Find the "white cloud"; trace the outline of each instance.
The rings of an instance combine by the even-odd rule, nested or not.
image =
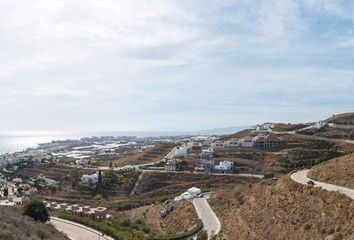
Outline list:
[[[100,124],[110,129],[135,128],[157,128],[163,118],[165,127],[176,125],[182,128],[194,121],[195,128],[214,127],[213,123],[231,125],[245,124],[242,119],[237,120],[237,114],[248,120],[257,118],[257,101],[270,104],[263,113],[273,112],[287,104],[296,111],[306,103],[289,104],[301,94],[303,85],[308,89],[303,94],[315,94],[315,89],[334,99],[331,89],[345,92],[336,100],[349,99],[347,91],[353,88],[351,81],[353,74],[330,64],[340,57],[332,45],[338,44],[338,37],[324,41],[318,37],[329,33],[325,29],[317,28],[310,13],[315,13],[317,18],[330,15],[337,21],[350,20],[353,13],[337,2],[301,1],[286,0],[282,1],[190,1],[84,0],[80,1],[58,0],[49,1],[39,0],[31,1],[0,1],[0,97],[2,112],[9,117],[3,121],[13,128],[19,127],[50,128],[57,126],[70,129],[77,128],[97,129]],[[278,104],[272,95],[277,91],[289,93]],[[351,45],[350,36],[340,40],[347,50]],[[344,65],[352,61],[350,50],[342,59]],[[307,102],[313,104],[313,96],[303,96]],[[17,116],[21,113],[26,114],[26,122]],[[247,110],[248,116],[240,113]],[[241,108],[234,106],[243,103]],[[206,118],[211,120],[197,122]],[[299,88],[299,92],[291,90]],[[236,114],[232,118],[230,112]]]

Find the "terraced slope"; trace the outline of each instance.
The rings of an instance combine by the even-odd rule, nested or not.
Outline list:
[[[150,163],[156,162],[162,159],[176,146],[172,144],[161,144],[146,150],[142,153],[134,155],[129,155],[113,162],[113,165],[119,167],[127,165],[134,165]]]

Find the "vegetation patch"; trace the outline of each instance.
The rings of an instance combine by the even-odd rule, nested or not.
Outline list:
[[[287,155],[283,158],[282,162],[284,167],[290,169],[304,168],[309,168],[324,161],[337,157],[341,156],[342,154],[336,150],[332,148],[328,149],[321,149],[305,148],[299,147],[290,150]]]
[[[58,217],[64,219],[79,223],[93,228],[99,231],[112,237],[117,240],[140,240],[145,239],[145,238],[127,227],[126,228],[119,226],[116,225],[110,221],[99,222],[89,219],[77,216],[63,211],[58,213]]]

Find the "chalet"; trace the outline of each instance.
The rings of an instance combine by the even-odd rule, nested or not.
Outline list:
[[[216,149],[220,149],[225,147],[225,142],[220,140],[216,140],[218,141],[213,142],[211,146],[212,146],[212,148]]]
[[[272,134],[268,134],[270,135],[263,136],[259,136],[255,137],[254,146],[255,148],[266,149],[278,147],[281,143],[281,140],[276,136]]]
[[[223,173],[233,173],[234,169],[234,162],[226,160],[225,161],[221,161],[219,164],[215,165],[214,164],[213,170],[214,172]]]
[[[247,136],[240,139],[240,147],[248,148],[252,148],[254,145],[254,138],[249,136]]]
[[[236,148],[240,147],[240,141],[237,139],[233,139],[235,138],[231,139],[230,139],[226,141],[225,146],[225,147],[230,148]]]

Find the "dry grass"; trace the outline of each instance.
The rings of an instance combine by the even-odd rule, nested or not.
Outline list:
[[[73,168],[69,166],[62,164],[56,164],[52,165],[48,164],[41,164],[35,163],[32,167],[28,167],[20,170],[17,174],[35,178],[36,177],[41,174],[42,174],[47,177],[56,180],[60,180],[64,178],[64,177],[73,173],[73,172],[77,172],[81,175],[90,172],[90,171],[79,169]]]
[[[137,154],[133,155],[129,155],[115,161],[113,161],[113,165],[118,167],[128,165],[143,164],[156,162],[162,159],[173,149],[174,145],[170,144],[161,144],[146,150],[142,153]]]
[[[37,222],[30,218],[21,214],[14,209],[9,207],[0,207],[0,214],[1,218],[0,225],[0,239],[3,240],[41,240],[45,239],[52,240],[63,240],[68,239],[66,236],[59,232],[52,226],[48,224]]]
[[[291,124],[277,123],[279,124],[275,124],[273,130],[275,131],[284,132],[289,131],[293,131],[301,129],[306,127],[310,125],[308,124]]]
[[[334,159],[330,160],[324,163],[317,165],[311,169],[309,173],[309,177],[314,179],[320,181],[331,183],[342,186],[348,187],[354,189],[354,153],[349,155],[344,156]]]
[[[138,188],[135,197],[142,198],[156,199],[160,199],[161,197],[170,199],[184,192],[191,187],[197,187],[202,189],[202,191],[208,191],[223,188],[233,188],[237,184],[246,184],[254,182],[259,182],[259,179],[249,178],[245,178],[233,176],[221,176],[200,174],[178,173],[167,173],[149,172],[143,175],[142,182]]]
[[[197,219],[197,215],[193,206],[191,202],[174,202],[174,210],[166,218],[162,219],[160,216],[160,212],[162,209],[162,204],[155,204],[142,207],[126,211],[114,213],[114,217],[118,222],[120,224],[128,219],[137,227],[142,225],[148,228],[149,235],[154,236],[165,236],[170,234],[183,232],[188,230],[192,228],[196,223]]]
[[[287,239],[292,239],[296,240],[301,239],[316,240],[324,239],[331,234],[341,240],[340,236],[347,237],[351,234],[354,226],[354,202],[344,196],[334,192],[329,192],[308,186],[303,186],[292,181],[287,175],[273,185],[261,184],[253,184],[248,186],[242,185],[238,185],[232,190],[227,190],[217,191],[210,200],[212,206],[221,220],[222,224],[222,234],[224,238],[228,240],[241,239],[258,239],[270,239],[274,240]]]

